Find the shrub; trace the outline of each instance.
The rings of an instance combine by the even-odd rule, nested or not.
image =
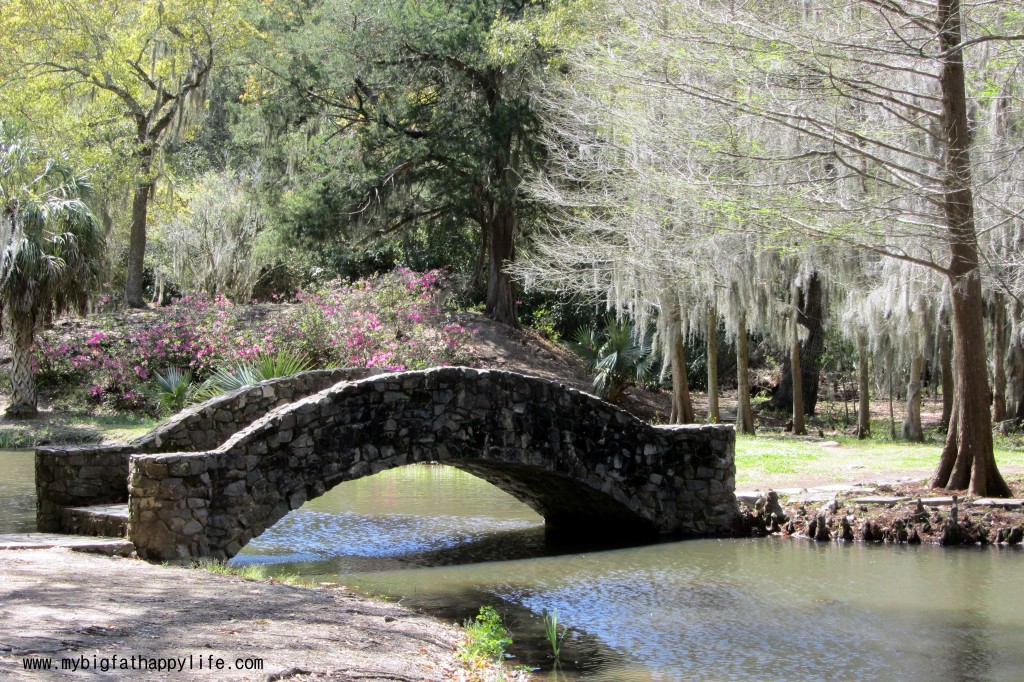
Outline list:
[[[435,302],[445,279],[441,272],[416,273],[402,268],[387,274],[349,284],[334,282],[314,291],[299,291],[293,304],[278,303],[262,306],[258,321],[252,311],[225,298],[192,293],[142,319],[108,316],[94,318],[89,328],[63,334],[52,330],[40,336],[36,351],[40,382],[68,394],[78,393],[81,403],[150,412],[157,402],[180,404],[184,373],[201,384],[215,378],[225,391],[244,378],[246,383],[316,367],[343,366],[379,367],[390,370],[419,369],[438,365],[467,363],[465,348],[471,332],[438,311]],[[143,390],[157,374],[165,381],[156,398],[146,399]],[[181,372],[172,382],[171,369]]]
[[[567,346],[588,363],[588,370],[593,376],[593,387],[597,395],[616,405],[628,386],[646,381],[651,375],[654,358],[649,334],[639,335],[632,322],[628,320],[618,320],[608,315],[602,331],[589,327],[580,327],[574,336],[574,341]]]
[[[473,619],[465,621],[466,639],[460,657],[464,660],[471,662],[483,660],[499,660],[503,659],[506,647],[513,643],[509,632],[503,624],[500,617],[492,606],[482,606],[477,616]]]

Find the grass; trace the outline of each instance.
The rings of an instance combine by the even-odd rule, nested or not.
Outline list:
[[[845,482],[867,477],[929,472],[937,465],[941,452],[944,434],[934,429],[927,430],[925,443],[911,443],[889,440],[887,422],[881,421],[873,425],[875,437],[863,441],[847,436],[834,437],[839,447],[822,447],[820,440],[809,440],[774,434],[750,436],[737,435],[736,450],[737,488],[743,488],[766,484],[781,486],[803,485],[809,482]],[[1024,443],[1019,434],[1010,436],[996,436],[995,455],[998,466],[1024,466]]]
[[[150,431],[159,422],[154,419],[132,415],[96,415],[84,413],[71,413],[43,410],[38,418],[27,420],[0,420],[0,449],[27,449],[43,444],[74,444],[108,442],[128,442]]]
[[[100,432],[104,441],[113,440],[127,442],[143,435],[159,424],[161,420],[142,416],[120,414],[116,415],[80,415],[78,421],[84,422]]]
[[[316,588],[320,586],[317,581],[294,574],[276,574],[270,577],[266,570],[266,566],[261,564],[250,564],[239,566],[233,566],[223,561],[213,559],[197,561],[192,567],[206,570],[215,574],[239,577],[247,580],[272,582],[307,588]]]

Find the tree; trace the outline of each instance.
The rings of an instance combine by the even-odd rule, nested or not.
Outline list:
[[[974,35],[965,37],[959,0],[940,0],[936,3],[870,1],[862,3],[757,3],[749,6],[732,3],[647,3],[633,12],[657,15],[648,25],[656,27],[663,14],[681,17],[670,32],[654,32],[676,50],[662,55],[683,55],[647,86],[670,89],[711,106],[733,110],[735,118],[756,119],[776,132],[756,157],[777,169],[779,182],[759,186],[748,203],[751,217],[771,216],[759,225],[766,236],[787,240],[800,239],[867,249],[932,269],[947,279],[952,293],[953,366],[956,397],[953,421],[933,485],[991,495],[1010,494],[993,459],[982,310],[982,265],[979,251],[972,149],[964,58],[965,50],[981,44],[995,50],[1024,39],[1019,26],[999,29],[998,9],[985,2],[970,7]],[[1002,19],[1020,24],[1019,13]],[[915,255],[909,246],[919,247],[926,255]],[[779,231],[779,217],[789,226]],[[1001,207],[1013,203],[999,197]],[[731,75],[723,88],[723,74]]]
[[[89,183],[65,164],[66,158],[51,159],[44,156],[32,140],[21,131],[0,120],[0,302],[0,323],[12,346],[12,401],[6,412],[9,417],[31,417],[37,413],[37,394],[33,370],[32,346],[38,327],[69,308],[84,312],[89,292],[98,279],[98,265],[104,246],[100,228],[84,201],[91,189]]]
[[[521,189],[523,175],[541,158],[537,122],[530,95],[544,53],[535,45],[512,56],[490,50],[491,31],[502,18],[522,16],[530,3],[523,0],[477,0],[455,3],[438,0],[324,0],[307,19],[273,35],[273,52],[283,56],[260,58],[270,80],[261,102],[273,135],[296,135],[299,172],[315,182],[323,200],[337,207],[316,238],[329,239],[338,229],[348,232],[348,243],[366,243],[406,229],[456,230],[469,223],[478,226],[480,263],[486,270],[486,311],[491,318],[516,325],[516,288],[506,270],[515,259],[516,243],[532,206]]]
[[[595,43],[581,41],[563,53],[565,78],[549,83],[542,99],[548,153],[543,175],[532,183],[531,191],[552,210],[548,226],[533,236],[530,249],[514,270],[529,285],[598,297],[621,314],[656,318],[664,358],[672,364],[673,422],[691,420],[682,341],[702,335],[711,351],[721,319],[728,337],[736,339],[738,384],[737,429],[753,433],[748,370],[747,331],[767,329],[788,345],[785,321],[791,317],[790,278],[780,282],[780,259],[759,244],[759,235],[743,226],[750,220],[742,211],[747,186],[765,164],[747,160],[741,151],[760,146],[758,121],[737,121],[720,108],[692,100],[658,84],[673,70],[659,50],[658,31],[669,31],[675,15],[648,7],[654,16],[638,19],[624,3],[599,4],[612,28]],[[715,419],[713,386],[709,386],[709,418]],[[713,376],[714,355],[709,352],[709,378]]]
[[[3,33],[17,37],[0,45],[4,99],[21,102],[17,108],[39,115],[59,115],[55,110],[79,111],[85,128],[97,127],[107,131],[107,137],[130,136],[133,183],[125,299],[131,307],[144,307],[143,280],[149,206],[159,172],[160,153],[167,143],[181,135],[202,110],[215,61],[223,61],[248,33],[234,0],[199,1],[191,0],[166,4],[160,0],[133,0],[129,2],[98,2],[15,0],[5,4],[0,24]],[[50,111],[40,112],[40,101]]]
[[[162,260],[157,276],[169,275],[176,284],[185,290],[204,290],[211,298],[222,295],[238,302],[249,302],[261,276],[271,265],[267,221],[258,203],[253,199],[251,187],[258,182],[259,171],[255,169],[249,172],[209,172],[200,177],[192,188],[182,193],[188,204],[179,209],[171,219],[157,225],[154,254]]]
[[[826,311],[823,278],[819,273],[812,273],[805,284],[798,292],[799,305],[797,311],[799,324],[806,329],[806,337],[800,342],[799,361],[802,377],[804,413],[811,415],[815,414],[820,380],[820,362],[824,348]],[[792,411],[793,391],[793,379],[790,360],[787,356],[783,361],[781,378],[770,402],[772,409]]]

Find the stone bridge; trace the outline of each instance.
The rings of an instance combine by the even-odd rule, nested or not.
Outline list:
[[[540,513],[553,530],[572,534],[605,535],[620,533],[683,536],[729,534],[737,509],[734,488],[734,430],[728,426],[651,426],[592,396],[542,379],[505,372],[458,368],[439,368],[423,371],[395,373],[342,382],[266,413],[216,447],[198,452],[131,453],[128,463],[129,536],[144,559],[172,560],[206,556],[228,558],[290,511],[342,482],[416,462],[439,462],[460,468],[507,491]]]
[[[215,449],[233,435],[270,411],[342,382],[379,374],[378,370],[359,367],[309,371],[240,388],[184,410],[133,442],[125,445],[87,445],[64,447],[40,447],[36,449],[37,530],[47,533],[83,531],[74,510],[102,505],[116,505],[128,502],[127,484],[130,458],[136,454],[168,452],[198,452]],[[117,527],[118,521],[114,519],[113,523],[103,524],[108,529]]]

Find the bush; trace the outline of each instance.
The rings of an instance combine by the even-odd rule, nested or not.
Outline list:
[[[482,606],[477,616],[472,620],[467,620],[464,625],[467,637],[460,656],[464,660],[471,662],[482,660],[502,660],[507,646],[513,643],[509,632],[504,626],[500,617],[492,606]]]
[[[650,378],[655,357],[652,351],[650,334],[639,336],[632,322],[628,320],[617,320],[612,316],[607,316],[602,331],[589,327],[580,327],[574,336],[574,341],[567,346],[588,363],[588,370],[593,376],[593,387],[597,395],[614,404],[618,403],[628,386],[644,382]]]
[[[167,380],[170,367],[189,374],[196,383],[258,361],[273,362],[288,356],[309,358],[310,367],[355,366],[402,370],[468,362],[466,347],[470,332],[438,311],[435,304],[445,276],[437,271],[417,273],[404,269],[345,285],[334,281],[315,291],[299,291],[294,304],[265,304],[257,321],[249,308],[237,306],[224,297],[211,298],[203,294],[191,294],[133,324],[130,318],[107,316],[96,318],[92,326],[65,335],[52,330],[41,335],[36,350],[40,383],[65,393],[78,393],[80,403],[151,412],[157,400],[145,398],[143,389],[158,373]]]

